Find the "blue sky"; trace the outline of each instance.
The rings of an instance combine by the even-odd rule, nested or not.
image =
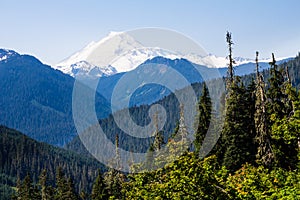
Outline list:
[[[99,40],[111,31],[124,31],[137,28],[148,27],[160,27],[175,30],[190,37],[200,44],[208,53],[212,53],[218,56],[226,56],[227,52],[225,40],[225,34],[227,30],[232,32],[235,44],[234,51],[234,56],[254,57],[255,51],[259,50],[262,57],[269,57],[273,51],[277,57],[288,56],[295,56],[300,50],[300,0],[288,0],[284,1],[276,0],[254,0],[250,1],[226,0],[205,0],[201,1],[193,0],[153,0],[149,1],[143,0],[87,0],[83,1],[57,0],[46,1],[34,0],[21,1],[15,0],[8,1],[0,1],[1,19],[0,48],[14,49],[19,52],[34,55],[44,62],[50,64],[57,63],[91,42]]]

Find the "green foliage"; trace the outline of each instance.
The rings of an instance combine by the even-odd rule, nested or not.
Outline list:
[[[156,131],[154,138],[154,141],[150,148],[153,147],[151,148],[155,151],[157,151],[161,149],[163,144],[164,144],[164,140],[162,131]]]
[[[267,169],[262,166],[257,167],[247,164],[240,169],[236,171],[233,175],[229,175],[226,182],[227,190],[234,191],[234,195],[239,199],[297,199],[300,194],[300,176],[299,171],[286,171],[282,169],[278,168],[271,171]]]
[[[256,98],[255,105],[255,111],[254,115],[256,132],[257,134],[255,138],[255,141],[257,145],[256,158],[256,162],[259,164],[270,167],[273,161],[274,157],[274,156],[271,145],[271,138],[270,121],[266,106],[267,100],[266,101],[265,87],[265,83],[261,74],[259,71],[259,67],[258,58],[259,53],[257,51],[256,54],[256,87],[255,94]]]
[[[188,153],[172,163],[167,165],[163,168],[152,172],[147,172],[130,176],[130,181],[124,184],[123,190],[127,199],[211,199],[211,197],[216,197],[216,199],[225,199],[231,197],[225,190],[219,180],[223,178],[218,176],[223,173],[217,173],[216,157],[212,156],[200,161],[194,153]],[[222,172],[226,174],[228,172],[224,171]]]
[[[272,53],[273,57],[273,61],[269,64],[271,65],[270,72],[269,85],[270,85],[267,91],[268,104],[267,105],[268,110],[270,117],[271,115],[271,120],[276,117],[278,118],[282,118],[288,111],[286,106],[284,102],[286,98],[286,96],[283,91],[284,87],[284,82],[283,69],[278,69],[274,56]]]
[[[65,178],[61,167],[59,167],[56,172],[56,187],[54,199],[57,200],[64,200],[62,199],[66,198],[68,190],[67,183],[67,182],[66,178]]]
[[[54,189],[49,184],[48,176],[47,174],[47,170],[44,169],[41,173],[39,177],[39,179],[38,184],[40,188],[41,198],[43,200],[52,200],[54,195]]]
[[[221,147],[219,155],[223,165],[231,170],[235,170],[239,168],[243,163],[248,162],[254,162],[255,158],[255,149],[254,140],[255,132],[253,107],[254,105],[251,88],[247,90],[244,85],[240,83],[239,79],[236,79],[231,86],[231,88],[226,101],[226,111],[224,127],[223,128],[221,138],[219,141]]]
[[[79,200],[79,195],[76,193],[73,181],[71,178],[68,178],[67,183],[67,190],[65,195],[63,199],[66,200]]]
[[[272,54],[274,60],[269,64],[271,65],[269,83],[270,85],[267,91],[267,95],[268,99],[267,104],[267,109],[270,123],[268,128],[272,131],[271,138],[272,150],[274,154],[274,161],[273,166],[283,167],[289,169],[295,169],[298,161],[297,155],[299,135],[299,128],[298,126],[299,118],[297,115],[299,108],[298,106],[299,102],[298,96],[296,91],[291,85],[290,81],[290,77],[286,69],[286,75],[284,75],[283,68],[278,68],[275,61],[274,54]],[[287,80],[283,77],[287,76]]]
[[[282,166],[280,167],[295,169],[299,163],[299,157],[300,125],[300,99],[297,94],[295,90],[288,85],[286,92],[291,100],[293,105],[293,112],[288,115],[281,118],[277,118],[273,119],[274,122],[272,126],[272,138],[274,141],[274,149],[276,157],[276,162],[277,166]]]
[[[37,188],[33,183],[29,174],[27,174],[22,183],[19,182],[17,186],[17,191],[16,195],[13,196],[13,199],[27,200],[37,200],[41,198],[40,194]]]
[[[79,197],[75,190],[74,183],[73,185],[73,180],[69,177],[67,181],[63,173],[61,168],[58,168],[56,176],[56,187],[53,188],[52,186],[48,185],[47,180],[47,174],[46,170],[43,170],[43,171],[39,177],[39,179],[38,184],[34,184],[31,179],[31,177],[28,173],[27,175],[21,183],[20,179],[19,178],[16,189],[16,194],[14,194],[12,198],[15,200],[71,200],[79,200]]]
[[[269,103],[266,115],[267,132],[272,140],[272,148],[275,152],[276,159],[283,158],[277,167],[269,168],[255,162],[255,155],[258,147],[254,142],[256,135],[256,130],[262,130],[256,128],[258,121],[253,120],[258,116],[261,103],[257,103],[260,96],[255,94],[257,86],[253,81],[253,77],[247,77],[247,87],[236,76],[226,99],[226,108],[225,123],[221,143],[221,160],[214,155],[201,160],[194,152],[187,152],[179,157],[180,146],[183,141],[180,132],[180,128],[184,127],[180,121],[184,121],[179,116],[177,129],[165,146],[166,150],[162,152],[156,153],[153,148],[149,150],[148,155],[154,167],[165,166],[154,171],[146,171],[142,173],[128,175],[128,182],[123,176],[120,182],[114,181],[118,175],[118,171],[110,170],[106,179],[108,183],[113,184],[108,188],[111,188],[110,198],[139,199],[295,199],[299,198],[300,184],[299,166],[294,166],[300,159],[294,156],[300,153],[297,145],[299,140],[299,120],[300,115],[299,108],[300,102],[296,90],[283,82],[280,91],[276,89],[269,91],[269,102],[276,102],[278,94],[282,99],[276,103],[282,103],[287,109],[279,112],[278,107]],[[113,194],[114,188],[122,189],[119,193]],[[268,88],[275,87],[277,79]],[[206,117],[199,114],[199,119]],[[285,148],[281,148],[283,144],[277,141],[283,142]]]
[[[113,169],[109,169],[104,175],[104,180],[106,187],[107,185],[107,190],[109,194],[110,198],[117,199],[122,199],[123,196],[122,191],[122,185],[125,181],[125,175],[116,170],[112,168]]]
[[[106,186],[104,182],[104,180],[100,172],[101,171],[98,171],[98,175],[93,185],[91,196],[91,199],[94,200],[103,200],[108,199],[108,192]]]
[[[205,136],[206,135],[210,124],[212,108],[211,98],[210,98],[208,89],[205,83],[203,84],[202,93],[200,99],[198,103],[198,113],[197,118],[198,126],[196,127],[195,138],[194,142],[195,148],[196,153],[199,154],[201,146]]]

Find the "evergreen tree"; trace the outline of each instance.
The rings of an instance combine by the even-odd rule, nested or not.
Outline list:
[[[256,84],[254,78],[251,83],[247,86],[246,90],[245,99],[245,107],[247,115],[245,118],[247,120],[245,123],[245,129],[249,131],[248,132],[247,136],[249,140],[248,141],[250,155],[249,158],[248,163],[254,163],[256,159],[256,155],[257,147],[255,140],[256,135],[257,135],[256,131],[255,120],[255,114],[256,94]]]
[[[226,36],[226,41],[228,45],[229,54],[228,57],[229,61],[227,75],[227,88],[230,88],[230,85],[233,83],[234,79],[234,72],[233,65],[235,62],[233,58],[232,51],[232,47],[234,43],[233,44],[231,33],[227,31]]]
[[[65,197],[68,190],[67,186],[67,182],[65,178],[61,167],[59,167],[57,168],[56,177],[56,190],[54,198],[56,200],[63,200]]]
[[[15,194],[12,195],[12,199],[15,200],[21,199],[20,198],[21,193],[22,187],[21,189],[22,184],[19,175],[17,178],[16,186],[16,190]]]
[[[297,157],[297,153],[295,149],[295,144],[296,140],[287,142],[284,137],[285,134],[277,131],[279,126],[282,131],[284,130],[279,123],[287,125],[290,117],[293,116],[293,104],[291,99],[295,99],[296,94],[293,90],[289,81],[289,76],[287,73],[287,80],[285,80],[283,68],[279,69],[276,63],[274,54],[272,54],[272,62],[270,62],[270,74],[269,83],[270,85],[267,92],[268,101],[267,106],[267,110],[270,117],[270,127],[269,127],[272,131],[271,138],[271,142],[274,155],[274,164],[281,167],[288,168],[295,166],[293,160]],[[289,130],[288,132],[294,132]]]
[[[115,169],[114,168],[110,168],[109,171],[104,174],[104,179],[105,183],[107,186],[107,188],[109,196],[118,199],[122,199],[122,185],[125,181],[125,176],[121,173]]]
[[[84,190],[82,191],[81,191],[79,195],[81,200],[89,200],[89,196]]]
[[[221,156],[222,164],[227,167],[231,170],[236,170],[243,164],[247,162],[252,162],[254,156],[253,147],[254,149],[253,141],[254,135],[249,131],[252,125],[253,125],[253,120],[251,113],[249,109],[249,103],[247,97],[247,91],[244,85],[236,77],[236,79],[231,87],[230,95],[226,102],[226,112],[225,121],[221,137],[222,147],[222,151]]]
[[[120,169],[121,168],[120,164],[120,160],[119,147],[119,138],[117,134],[116,136],[116,143],[115,141],[116,149],[116,156],[112,161],[112,165],[109,169],[104,175],[104,181],[106,186],[107,184],[107,188],[109,196],[118,199],[122,199],[122,184],[123,184],[125,180],[125,176],[119,171],[114,168]]]
[[[198,125],[196,128],[194,146],[195,144],[195,150],[197,155],[199,154],[201,146],[202,143],[208,130],[211,118],[212,107],[211,98],[210,98],[208,89],[205,83],[203,83],[202,93],[198,103],[198,117],[197,115],[198,121]]]
[[[270,62],[270,73],[271,77],[269,79],[269,85],[270,85],[267,92],[267,96],[268,100],[267,107],[270,117],[271,120],[277,118],[282,119],[285,115],[285,114],[290,112],[286,106],[284,102],[285,102],[286,98],[287,98],[283,91],[284,91],[284,78],[282,69],[278,69],[278,65],[276,63],[275,57],[273,53],[272,54],[272,62]]]
[[[159,151],[162,147],[162,146],[164,143],[163,132],[158,130],[158,116],[157,112],[154,116],[155,134],[154,132],[154,141],[152,146],[154,151]]]
[[[276,119],[272,126],[272,137],[274,145],[274,152],[276,157],[275,162],[276,160],[276,166],[279,167],[289,169],[296,169],[298,164],[300,163],[300,145],[299,141],[300,135],[300,101],[298,96],[298,100],[292,102],[295,106],[294,108],[294,112],[291,116],[285,117],[282,119]]]
[[[256,137],[256,142],[258,146],[256,155],[257,161],[258,163],[263,165],[267,167],[270,166],[274,158],[274,156],[271,145],[271,138],[270,127],[269,116],[267,112],[266,103],[265,84],[262,76],[259,71],[258,57],[259,53],[260,52],[256,52],[256,86],[257,84],[256,90],[256,94],[255,115],[255,123],[257,136]]]
[[[187,142],[187,138],[188,140],[187,136],[188,134],[185,122],[184,113],[184,106],[182,103],[180,106],[180,111],[179,126],[177,134],[178,138],[181,140],[183,147]]]
[[[164,141],[163,132],[158,130],[158,116],[157,111],[154,115],[154,124],[155,128],[154,135],[154,140],[152,144],[150,146],[146,154],[146,157],[144,163],[142,164],[140,169],[143,170],[148,170],[153,168],[154,164],[154,159],[157,154],[161,149],[164,144]]]
[[[26,199],[31,200],[36,200],[40,199],[40,196],[38,190],[33,184],[29,172],[25,177],[21,185],[19,186],[17,196],[14,198],[20,200]]]
[[[254,147],[253,143],[254,126],[254,119],[253,108],[254,102],[253,95],[253,91],[249,91],[250,88],[246,89],[244,85],[241,81],[239,77],[234,76],[233,66],[234,62],[232,54],[232,43],[231,34],[227,31],[226,38],[228,44],[229,52],[229,63],[228,67],[227,88],[227,93],[225,105],[225,120],[221,136],[219,143],[218,155],[223,165],[227,167],[231,170],[236,170],[243,164],[247,162],[252,162],[254,156],[253,155]]]
[[[164,143],[163,132],[161,131],[159,131],[155,133],[154,141],[152,146],[154,151],[159,151],[162,147],[162,146]]]
[[[48,186],[48,180],[47,171],[45,168],[41,173],[39,177],[39,183],[41,194],[41,199],[44,200],[52,200],[53,198],[53,188],[50,186]]]
[[[106,186],[104,182],[104,180],[100,172],[100,169],[98,172],[98,175],[93,185],[91,196],[91,199],[94,200],[103,200],[108,199],[108,195]]]
[[[272,125],[272,135],[275,157],[276,155],[275,164],[278,166],[289,169],[296,169],[297,165],[299,162],[299,148],[300,128],[298,124],[300,123],[299,104],[299,95],[295,88],[293,88],[289,77],[288,69],[286,66],[286,75],[287,79],[283,84],[283,96],[286,98],[283,100],[285,112],[283,117],[276,115],[272,120],[273,124]]]
[[[178,153],[181,154],[190,150],[188,134],[187,128],[185,122],[184,110],[184,106],[182,103],[180,106],[179,120],[178,123],[178,127],[175,127],[175,133],[173,134],[171,139],[174,141],[172,144],[168,145],[168,149],[170,150],[170,146],[174,145],[171,149],[174,148],[173,150]]]
[[[67,183],[67,190],[64,196],[64,200],[79,200],[79,198],[75,190],[73,180],[70,178],[68,178]]]

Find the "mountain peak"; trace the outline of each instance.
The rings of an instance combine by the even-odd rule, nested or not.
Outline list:
[[[117,35],[124,34],[124,32],[114,31],[110,31],[107,37],[113,37]]]
[[[225,57],[219,57],[212,54],[204,55],[199,55],[195,53],[184,54],[179,52],[173,52],[173,51],[157,47],[152,47],[144,46],[128,33],[124,32],[116,32],[112,31],[104,38],[96,42],[92,42],[82,49],[55,66],[53,67],[72,76],[77,76],[74,72],[78,72],[79,66],[83,67],[80,74],[81,75],[89,77],[93,74],[94,78],[110,75],[117,73],[126,72],[133,70],[146,61],[156,57],[164,57],[170,59],[178,59],[183,58],[189,61],[189,62],[213,68],[219,68],[226,67],[230,61]],[[248,63],[254,63],[256,60],[240,57],[235,57],[235,66]],[[260,62],[268,62],[268,59],[262,60],[261,58]],[[78,68],[74,71],[74,67]],[[84,60],[84,66],[82,64]]]
[[[143,47],[129,35],[125,33],[121,32],[110,32],[106,37],[102,39],[97,42],[93,42],[89,44],[81,50],[72,55],[71,56],[55,66],[53,67],[69,74],[72,70],[71,69],[73,64],[83,61],[85,61],[94,66],[100,68],[111,66],[115,67],[117,72],[121,72],[123,70],[118,68],[118,66],[112,65],[116,58],[119,58],[131,50]],[[125,70],[127,69],[122,69]]]
[[[6,49],[0,49],[0,61],[2,61],[6,60],[11,57],[14,56],[19,55],[19,54],[12,50]]]
[[[75,63],[70,66],[70,68],[66,68],[65,71],[72,76],[87,76],[91,78],[106,76],[112,75],[116,73],[117,73],[116,69],[110,65],[106,67],[98,67],[89,63],[90,62],[84,61],[80,61],[76,63]],[[69,71],[70,70],[72,71]]]
[[[188,59],[184,58],[179,58],[181,57],[175,58],[173,59],[162,56],[156,56],[156,57],[148,59],[149,60],[146,60],[143,64],[159,63],[167,64],[172,63],[187,63],[191,64],[191,63]]]

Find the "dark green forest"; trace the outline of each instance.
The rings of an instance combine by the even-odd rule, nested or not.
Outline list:
[[[12,187],[15,187],[18,179],[23,180],[28,174],[34,183],[38,183],[39,175],[46,169],[48,178],[47,183],[54,186],[56,178],[56,172],[59,168],[70,178],[74,181],[76,191],[89,191],[93,181],[96,177],[98,168],[104,171],[104,166],[100,164],[97,160],[91,158],[87,158],[66,150],[55,147],[45,143],[40,143],[16,131],[0,125],[0,174],[0,199],[8,199],[7,195],[9,196],[13,192]]]
[[[88,153],[77,138],[66,147],[75,153],[54,148],[42,143],[37,143],[21,134],[1,126],[2,146],[8,145],[1,150],[2,156],[2,180],[6,180],[7,184],[2,184],[2,191],[14,191],[11,197],[15,199],[90,199],[94,200],[103,199],[300,199],[300,96],[299,92],[300,80],[300,54],[294,59],[283,64],[277,65],[276,58],[273,53],[269,70],[260,71],[259,60],[259,52],[256,52],[256,72],[250,75],[240,77],[234,74],[233,44],[231,33],[227,33],[226,38],[229,52],[228,56],[229,60],[227,76],[222,80],[212,80],[217,84],[223,80],[226,84],[226,91],[222,96],[223,106],[215,108],[211,101],[211,96],[205,83],[192,84],[199,98],[197,107],[199,124],[195,127],[195,140],[192,147],[176,160],[154,171],[145,170],[141,173],[125,174],[112,168],[101,170],[98,162],[89,159]],[[168,120],[163,132],[157,132],[153,138],[141,141],[127,136],[118,129],[111,116],[99,121],[110,140],[115,141],[116,146],[127,150],[147,152],[148,156],[147,162],[132,166],[132,171],[146,165],[161,166],[161,163],[172,159],[178,154],[178,146],[183,145],[187,141],[182,109],[173,93],[158,102],[166,108]],[[214,109],[221,109],[224,116],[224,126],[214,127],[214,131],[222,134],[216,144],[206,157],[202,158],[199,153],[209,126],[214,119]],[[144,105],[130,109],[132,117],[138,124],[143,125],[149,123],[148,112],[150,106]],[[166,155],[157,151],[163,146],[167,146],[170,153]],[[76,157],[75,152],[86,156],[85,160],[81,157]],[[158,155],[154,158],[150,156],[154,153]],[[82,181],[82,186],[77,185]],[[120,158],[116,156],[116,161]]]

